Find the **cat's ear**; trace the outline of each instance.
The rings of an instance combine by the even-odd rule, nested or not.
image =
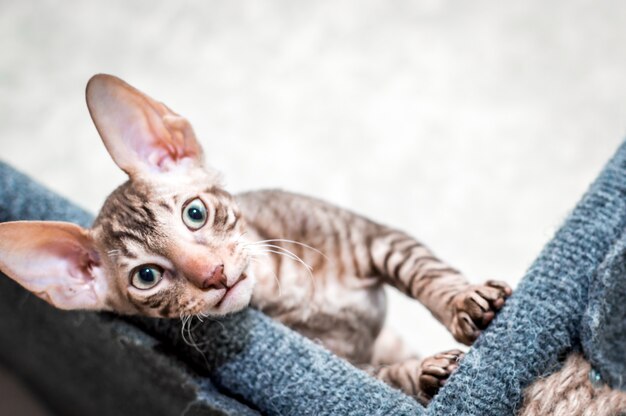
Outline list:
[[[74,224],[58,222],[20,221],[14,222],[0,223],[0,270],[34,294],[60,309],[82,309],[101,310],[106,309],[105,299],[108,286],[92,238],[86,230]]]
[[[203,165],[203,152],[188,121],[171,110],[163,104],[154,100],[118,78],[110,75],[98,74],[89,79],[86,90],[86,99],[91,116],[106,147],[116,164],[130,176],[159,173]]]

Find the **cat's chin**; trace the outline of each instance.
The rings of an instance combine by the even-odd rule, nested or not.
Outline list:
[[[229,289],[228,291],[220,301],[207,312],[211,315],[215,315],[219,316],[239,311],[248,306],[251,300],[255,282],[253,275],[247,275],[247,276]]]

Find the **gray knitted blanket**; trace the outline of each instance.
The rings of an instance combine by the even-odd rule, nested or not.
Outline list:
[[[109,314],[57,311],[4,277],[0,278],[0,360],[28,383],[54,413],[72,415],[245,415],[250,414],[297,415],[513,415],[521,404],[522,390],[538,377],[557,370],[565,353],[581,349],[610,386],[625,389],[626,382],[626,208],[626,144],[620,148],[559,231],[542,252],[500,314],[470,350],[461,366],[426,410],[404,395],[391,389],[309,341],[252,309],[218,320],[199,322],[183,338],[180,321],[120,317]],[[4,164],[0,163],[0,221],[25,219],[66,220],[89,226],[92,216]]]

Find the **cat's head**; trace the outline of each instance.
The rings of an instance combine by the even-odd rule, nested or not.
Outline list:
[[[57,222],[16,222],[0,224],[0,269],[20,284],[58,308],[71,309],[111,310],[121,313],[168,317],[203,314],[220,315],[241,309],[249,303],[254,283],[253,277],[247,271],[250,259],[243,234],[245,225],[234,198],[220,186],[218,175],[205,166],[202,150],[188,121],[166,107],[115,77],[107,75],[96,75],[88,83],[86,93],[89,111],[106,148],[117,165],[128,174],[129,179],[109,196],[90,230],[73,224]]]

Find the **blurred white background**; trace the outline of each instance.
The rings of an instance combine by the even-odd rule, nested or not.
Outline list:
[[[504,2],[500,1],[393,1],[378,0],[266,1],[49,1],[26,2],[1,0],[0,11],[0,157],[93,212],[125,177],[109,158],[91,122],[83,99],[87,78],[98,72],[114,73],[190,119],[212,165],[222,171],[232,192],[274,186],[319,196],[414,234],[476,282],[495,277],[515,284],[626,134],[626,4],[620,0],[597,2],[589,0]],[[431,353],[454,346],[453,340],[420,305],[391,291],[389,320],[420,352]]]

